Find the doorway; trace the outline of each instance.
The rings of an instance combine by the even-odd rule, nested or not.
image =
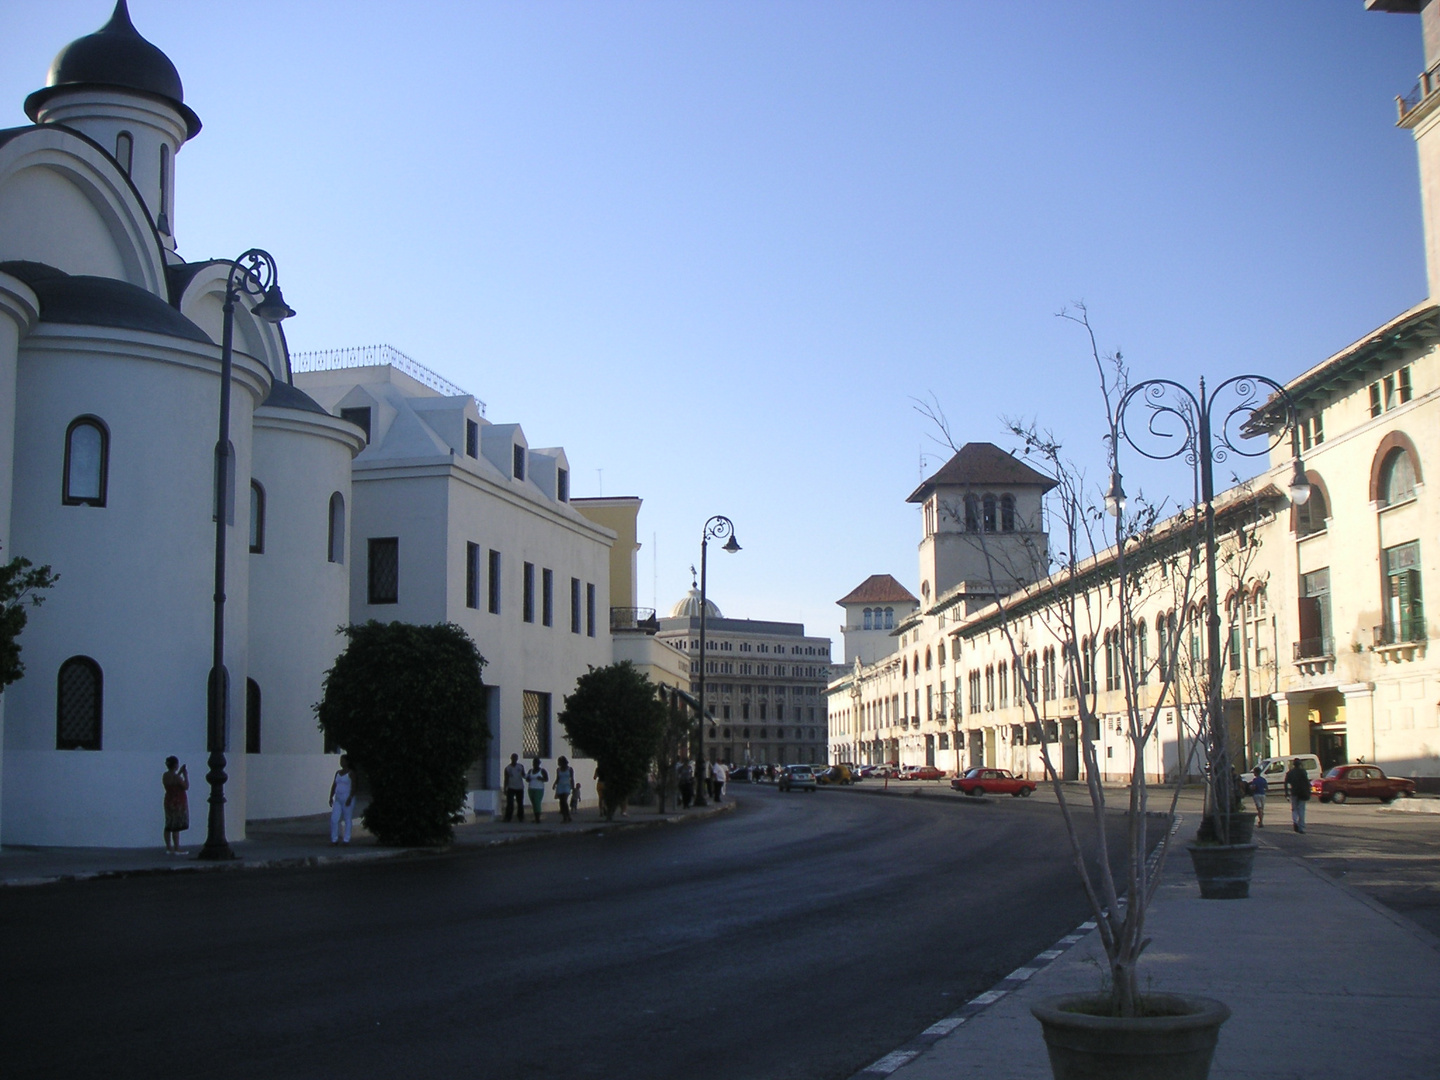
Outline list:
[[[927,734],[925,737],[925,763],[927,766],[934,767],[936,763],[936,749],[935,738],[933,734]]]
[[[1312,752],[1319,757],[1322,770],[1327,771],[1334,767],[1348,762],[1346,733],[1343,727],[1336,729],[1312,727],[1311,734]]]
[[[1062,720],[1061,729],[1062,755],[1062,780],[1074,781],[1079,779],[1079,746],[1076,720],[1072,719]]]

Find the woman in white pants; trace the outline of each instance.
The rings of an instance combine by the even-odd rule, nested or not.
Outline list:
[[[347,845],[351,842],[354,794],[353,774],[350,769],[348,756],[343,754],[340,758],[340,768],[335,775],[330,794],[331,817],[330,834],[331,845],[340,844],[343,821],[343,843]]]

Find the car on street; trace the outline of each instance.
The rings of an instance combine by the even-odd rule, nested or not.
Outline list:
[[[849,768],[843,765],[834,765],[817,772],[816,777],[816,783],[830,785],[847,785],[853,783],[855,778]]]
[[[1398,777],[1389,777],[1377,766],[1365,764],[1349,764],[1332,768],[1320,778],[1312,781],[1312,792],[1322,802],[1343,803],[1352,798],[1375,798],[1388,804],[1400,796],[1414,796],[1416,786],[1414,780]]]
[[[749,766],[741,766],[731,770],[728,779],[732,782],[745,782],[754,783],[757,778],[757,770]]]
[[[907,766],[902,769],[898,778],[904,780],[934,780],[941,779],[947,774],[934,766],[924,765],[922,766]]]
[[[951,787],[955,790],[971,796],[980,796],[986,794],[1007,794],[1017,797],[1028,797],[1038,787],[1035,781],[1015,776],[1012,772],[1002,769],[976,767],[951,780]]]
[[[791,765],[785,767],[779,778],[778,787],[780,791],[800,790],[814,792],[817,786],[814,768],[809,765]]]
[[[1297,759],[1306,770],[1308,778],[1312,783],[1321,778],[1324,772],[1317,754],[1299,754],[1282,757],[1266,757],[1256,763],[1267,782],[1267,794],[1284,797],[1284,777]],[[1242,774],[1241,780],[1248,786],[1253,779],[1253,771]]]

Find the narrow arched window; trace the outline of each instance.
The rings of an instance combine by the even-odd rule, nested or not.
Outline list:
[[[65,661],[60,667],[57,680],[56,749],[69,749],[101,750],[103,699],[103,677],[99,665],[89,657],[75,656]]]
[[[1393,450],[1384,465],[1382,487],[1382,505],[1393,505],[1413,499],[1416,494],[1416,480],[1414,463],[1408,451],[1401,449]]]
[[[1015,501],[1013,494],[1004,494],[1001,498],[1001,530],[1005,532],[1013,532],[1016,528]]]
[[[329,499],[328,522],[328,561],[332,563],[343,564],[345,545],[345,511],[343,494],[335,491]]]
[[[869,630],[873,629],[873,614],[872,609],[868,608],[863,610],[863,630]]]
[[[171,151],[168,143],[162,143],[160,147],[159,196],[159,211],[156,221],[157,228],[162,234],[171,235],[171,228],[168,215],[169,207],[170,176],[171,166]]]
[[[93,416],[82,416],[72,421],[66,432],[63,474],[62,502],[66,505],[78,505],[105,506],[108,482],[108,430],[102,421]]]
[[[257,754],[261,753],[261,692],[257,682],[253,679],[247,678],[246,683],[246,754]]]
[[[943,667],[946,660],[946,652],[944,644],[942,643],[937,646],[937,663]]]
[[[994,495],[984,495],[983,500],[983,527],[985,532],[996,532],[997,516],[997,502]]]
[[[1309,498],[1295,509],[1296,533],[1298,539],[1326,530],[1326,521],[1330,514],[1324,491],[1318,484],[1311,483]]]
[[[964,498],[965,531],[976,532],[980,531],[980,502],[977,496],[968,493]]]
[[[128,176],[131,172],[133,161],[133,135],[127,131],[120,131],[116,137],[116,147],[115,156],[121,168]]]
[[[886,608],[884,626],[885,629],[894,629],[894,615],[893,608]]]
[[[249,546],[250,553],[258,554],[264,552],[265,526],[265,493],[263,487],[257,482],[252,480],[250,487]]]
[[[932,661],[933,659],[931,650],[927,648],[925,655],[925,666],[926,670],[932,670]]]

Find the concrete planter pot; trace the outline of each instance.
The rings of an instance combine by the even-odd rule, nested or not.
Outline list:
[[[1103,1006],[1108,999],[1101,995],[1079,994],[1045,999],[1030,1008],[1042,1026],[1055,1080],[1207,1080],[1220,1026],[1231,1016],[1228,1006],[1209,998],[1164,994],[1145,995],[1148,1010],[1165,1014],[1131,1018],[1096,1015],[1081,1010]]]
[[[1230,844],[1248,844],[1252,842],[1257,816],[1254,812],[1237,812],[1226,815],[1226,830]],[[1219,823],[1214,816],[1208,816],[1203,819],[1197,833],[1197,841],[1214,843],[1219,841]]]
[[[1239,899],[1248,897],[1255,853],[1258,845],[1252,842],[1226,845],[1205,843],[1192,843],[1187,846],[1200,889],[1201,897],[1207,899]]]

